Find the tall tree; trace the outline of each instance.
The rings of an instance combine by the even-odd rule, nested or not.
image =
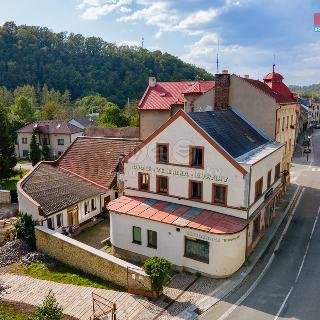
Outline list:
[[[0,104],[0,162],[0,181],[4,179],[10,178],[14,173],[14,168],[17,162],[15,155],[15,151],[14,142],[12,138],[10,130],[10,126],[7,112],[6,108]]]
[[[35,134],[33,134],[31,139],[30,146],[30,152],[29,156],[33,166],[35,166],[41,159],[41,151],[39,146],[37,142]]]
[[[124,127],[129,126],[129,120],[117,105],[114,105],[110,107],[105,109],[100,113],[99,117],[99,121],[98,121],[100,126],[109,127]]]
[[[44,144],[42,147],[41,152],[43,161],[44,160],[50,160],[50,149],[48,145]]]
[[[18,117],[21,121],[21,122],[26,123],[33,121],[35,118],[35,109],[32,104],[30,100],[24,96],[20,96],[15,99],[15,103],[14,104],[11,108],[13,114]]]

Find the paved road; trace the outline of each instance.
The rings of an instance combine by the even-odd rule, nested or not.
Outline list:
[[[261,263],[257,266],[244,285],[224,300],[219,303],[202,318],[208,320],[275,320],[279,319],[312,320],[320,319],[320,194],[320,129],[312,136],[313,150],[312,162],[308,164],[301,161],[294,165],[294,183],[304,186],[295,208],[288,219],[288,228],[278,248],[277,247],[278,240],[274,241],[273,247],[271,247]]]

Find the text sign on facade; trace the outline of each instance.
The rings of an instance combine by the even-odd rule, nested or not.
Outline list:
[[[220,175],[211,174],[202,170],[203,171],[188,170],[168,168],[157,167],[147,166],[137,164],[133,164],[132,169],[137,171],[155,174],[161,174],[184,177],[189,178],[195,178],[205,180],[209,180],[217,182],[222,182],[226,183],[228,181],[228,177]]]

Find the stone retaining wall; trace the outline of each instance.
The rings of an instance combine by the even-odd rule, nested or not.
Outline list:
[[[126,288],[131,292],[149,296],[153,295],[150,278],[141,268],[101,251],[54,231],[41,226],[37,226],[35,231],[36,233],[36,242],[38,250],[66,264],[74,267],[87,273],[92,274],[117,285]]]
[[[0,190],[0,203],[4,204],[8,204],[11,203],[11,198],[10,191],[6,190]]]

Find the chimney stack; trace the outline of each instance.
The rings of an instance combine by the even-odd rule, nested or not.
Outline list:
[[[250,78],[248,74],[244,75],[244,78],[249,79]]]
[[[149,77],[149,87],[155,87],[157,82],[156,77]]]
[[[227,70],[223,70],[221,74],[216,74],[215,77],[215,90],[214,109],[217,110],[224,110],[228,109],[229,105],[229,101],[230,81],[230,75]]]

